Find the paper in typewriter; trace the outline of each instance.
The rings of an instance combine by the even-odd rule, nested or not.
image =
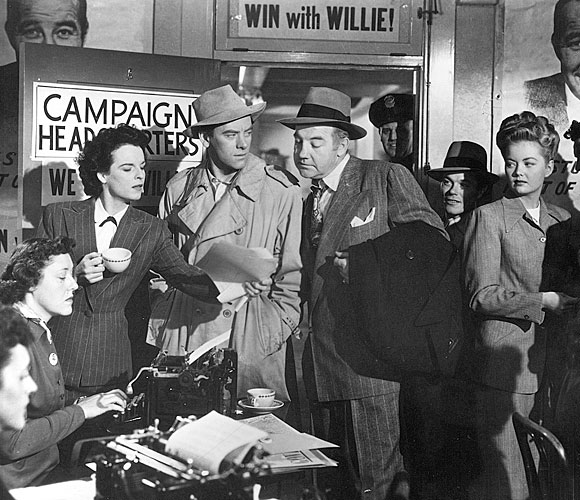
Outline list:
[[[209,250],[196,264],[200,268],[208,274],[220,292],[218,299],[222,303],[232,301],[245,295],[244,282],[262,280],[270,276],[276,271],[277,261],[266,248],[247,248],[224,242],[216,242]]]
[[[241,463],[252,447],[258,444],[259,440],[267,438],[267,433],[248,425],[212,411],[199,419],[176,430],[169,438],[166,445],[165,451],[186,461],[191,460],[192,465],[199,470],[206,470],[212,474],[217,474],[232,465]]]

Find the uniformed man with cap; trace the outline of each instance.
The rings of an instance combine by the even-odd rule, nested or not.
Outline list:
[[[380,138],[388,161],[402,164],[411,170],[414,162],[413,140],[414,96],[409,94],[386,94],[372,103],[369,109],[369,118],[372,124],[378,129]]]

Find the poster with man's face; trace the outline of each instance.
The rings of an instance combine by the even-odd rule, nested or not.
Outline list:
[[[146,53],[152,53],[154,0],[0,0],[0,267],[5,263],[18,242],[20,231],[27,223],[18,206],[18,81],[17,49],[21,43],[51,44]],[[79,66],[78,71],[82,74],[83,68]]]
[[[8,4],[22,5],[20,11],[25,10],[29,20],[18,30],[21,40],[31,43],[50,43],[79,46],[82,38],[74,33],[76,27],[81,32],[84,17],[89,25],[84,37],[84,47],[135,52],[152,53],[153,35],[153,16],[154,0],[86,0],[86,16],[80,14],[84,11],[80,0],[0,0],[0,65],[5,65],[16,60],[16,56],[4,27],[7,19],[7,10]],[[43,18],[43,23],[35,22]]]
[[[554,164],[554,173],[545,180],[543,195],[545,199],[574,212],[580,212],[580,162],[576,162],[572,140],[563,137],[573,120],[580,121],[580,0],[509,0],[505,5],[503,92],[502,119],[526,109],[546,117],[555,127],[560,136],[559,155]],[[494,167],[497,172],[503,172],[502,157],[496,147],[495,155],[496,161]]]

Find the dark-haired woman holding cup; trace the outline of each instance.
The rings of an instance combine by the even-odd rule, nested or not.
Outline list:
[[[169,284],[188,294],[201,296],[208,300],[214,300],[218,293],[211,279],[197,267],[188,264],[174,242],[165,222],[130,205],[140,199],[144,191],[149,137],[145,132],[124,124],[114,127],[101,129],[93,139],[86,142],[78,158],[79,172],[87,199],[54,203],[45,207],[36,236],[52,238],[66,236],[74,239],[76,243],[72,253],[76,276],[82,288],[75,296],[72,315],[55,318],[52,323],[56,343],[62,362],[67,401],[115,388],[125,388],[133,373],[131,346],[126,308],[138,286],[151,270],[164,277]],[[117,255],[113,260],[120,260],[112,271],[106,269],[105,264],[109,258],[107,250],[115,248],[130,253],[130,258]]]

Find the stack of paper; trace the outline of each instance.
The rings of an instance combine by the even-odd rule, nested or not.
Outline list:
[[[322,448],[339,447],[334,444],[305,433],[301,433],[272,414],[266,414],[243,420],[245,423],[268,434],[268,440],[261,440],[262,447],[270,454],[265,458],[274,473],[287,473],[306,468],[337,466],[337,462],[329,458],[317,449]]]
[[[179,428],[168,438],[165,451],[186,461],[190,461],[195,468],[208,471],[213,474],[222,472],[233,464],[240,464],[249,452],[251,448],[268,437],[267,433],[256,428],[222,415],[213,410],[203,417]]]

